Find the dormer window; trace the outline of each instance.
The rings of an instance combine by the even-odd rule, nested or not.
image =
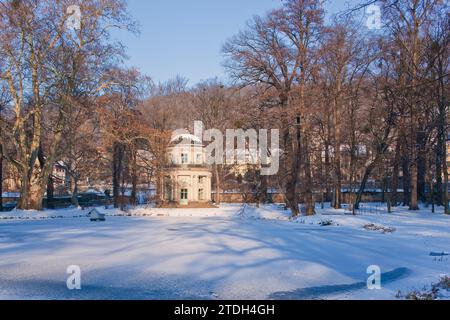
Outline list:
[[[184,164],[188,164],[189,159],[188,158],[188,154],[184,153],[182,153],[181,156],[181,163]]]

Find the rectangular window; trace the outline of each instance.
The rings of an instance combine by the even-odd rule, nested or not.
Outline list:
[[[186,189],[181,189],[181,200],[188,200],[188,190]]]
[[[204,200],[204,189],[199,189],[199,191],[198,196],[199,200]]]
[[[188,154],[183,153],[182,155],[181,153],[181,158],[182,164],[188,164]]]

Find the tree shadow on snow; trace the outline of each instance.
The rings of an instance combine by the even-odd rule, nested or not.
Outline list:
[[[320,299],[332,294],[347,293],[368,288],[366,282],[356,282],[358,283],[339,285],[331,285],[312,287],[299,289],[292,291],[282,292],[278,292],[272,293],[269,297],[269,299],[276,300],[309,300]],[[382,286],[399,280],[408,276],[412,272],[407,268],[398,268],[394,270],[382,274],[381,279],[381,284]]]

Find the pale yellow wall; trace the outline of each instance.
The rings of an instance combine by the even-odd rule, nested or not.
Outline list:
[[[202,147],[197,147],[189,145],[185,146],[180,145],[175,147],[170,147],[168,150],[169,162],[178,165],[182,165],[182,154],[188,154],[188,164],[200,165],[205,164],[206,160],[204,151]]]

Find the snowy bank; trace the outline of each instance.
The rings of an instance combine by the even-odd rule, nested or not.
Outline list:
[[[87,218],[88,210],[72,209],[37,212],[13,212],[15,219],[0,220],[0,299],[253,299],[396,299],[400,292],[405,295],[436,283],[442,275],[450,275],[450,243],[450,218],[440,213],[431,214],[428,209],[410,213],[406,208],[396,208],[394,213],[368,214],[353,217],[343,210],[337,211],[327,208],[318,211],[318,215],[289,220],[289,212],[274,204],[257,208],[253,206],[224,205],[217,209],[159,209],[142,207],[124,212],[111,209],[98,208],[107,215],[106,222],[94,223]],[[79,265],[82,271],[83,290],[75,292],[66,289],[66,268],[70,265]],[[378,265],[382,273],[382,290],[367,290],[368,266]],[[390,228],[395,231],[385,232],[377,227]],[[446,290],[437,299],[447,299]],[[19,220],[28,215],[32,220]],[[63,219],[49,219],[49,217],[66,217]],[[364,228],[372,224],[377,228]]]

